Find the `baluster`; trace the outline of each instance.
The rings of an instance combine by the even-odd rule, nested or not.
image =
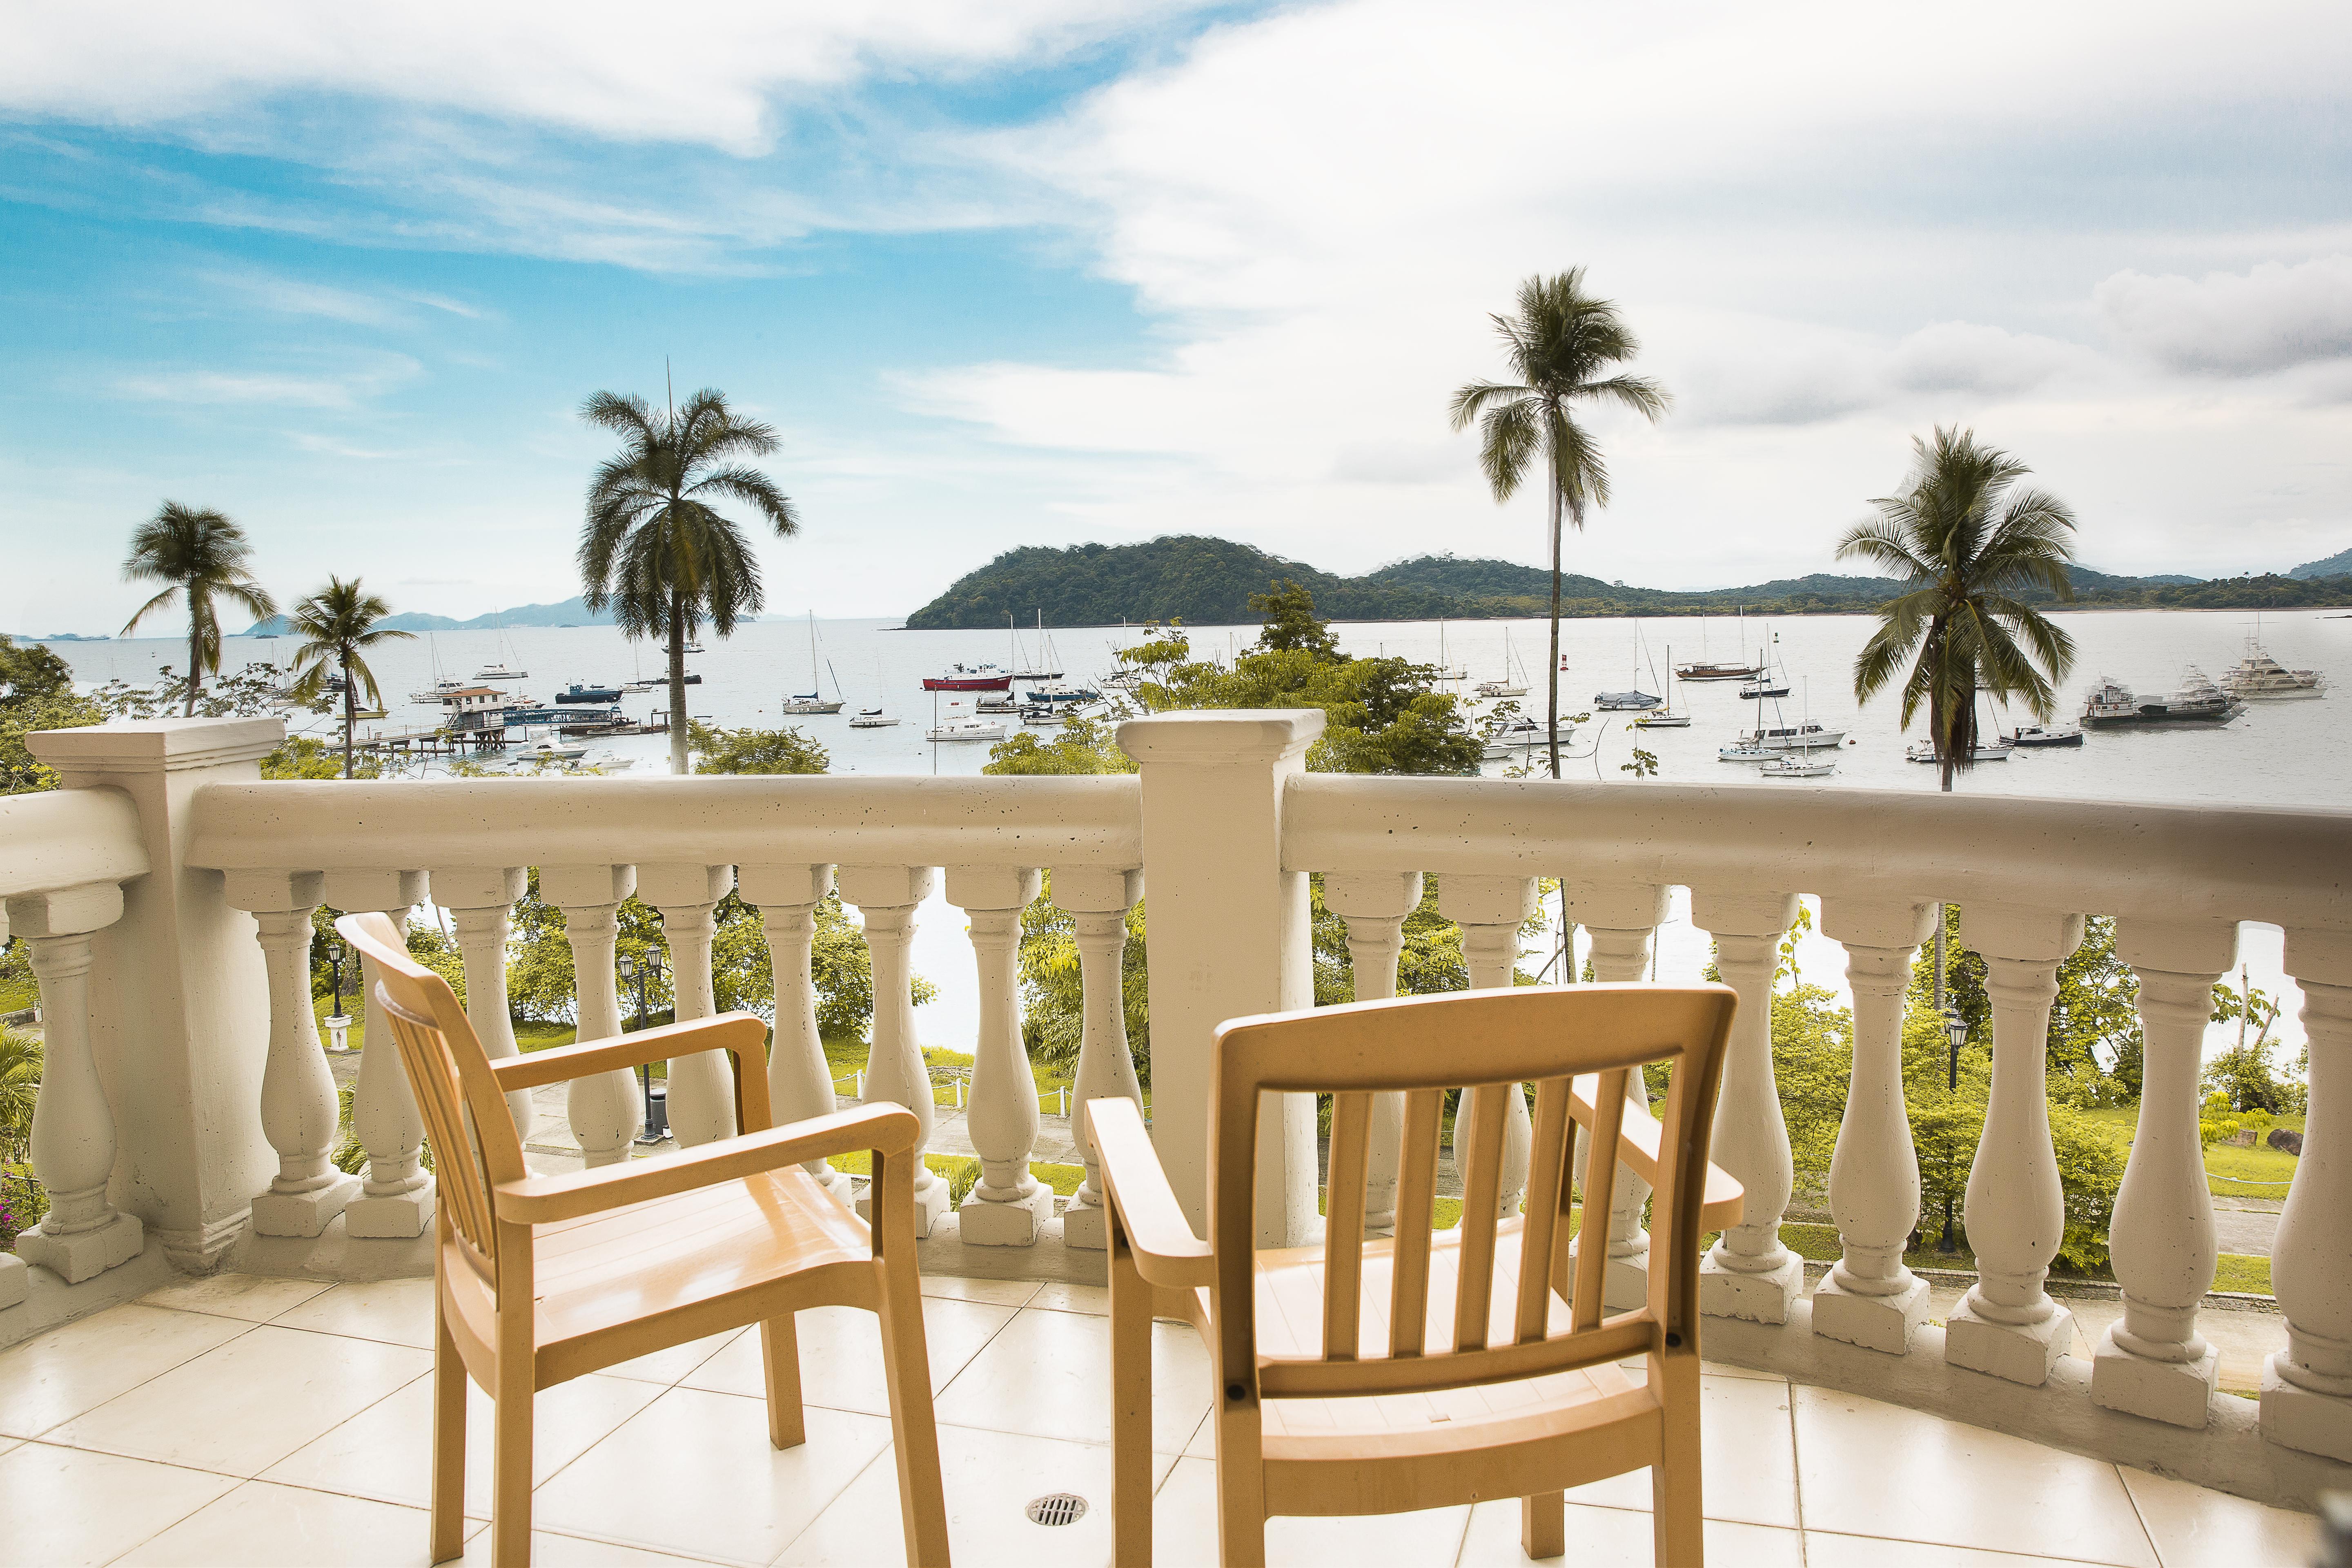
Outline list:
[[[258,1235],[302,1237],[319,1237],[360,1190],[361,1181],[338,1170],[330,1163],[341,1117],[337,1088],[318,1035],[309,973],[312,912],[321,900],[324,879],[320,872],[227,872],[226,901],[255,913],[267,971],[269,997],[268,1043],[261,1091],[261,1122],[265,1137],[279,1156],[279,1169],[267,1192],[254,1198],[251,1226]]]
[[[1066,868],[1053,871],[1048,892],[1054,903],[1073,915],[1082,984],[1082,1036],[1069,1117],[1087,1175],[1064,1212],[1065,1246],[1091,1251],[1108,1249],[1108,1229],[1097,1158],[1087,1124],[1087,1103],[1097,1099],[1125,1097],[1141,1106],[1142,1095],[1129,1049],[1125,1022],[1124,968],[1128,912],[1143,893],[1141,870]]]
[[[526,868],[511,867],[436,869],[429,876],[434,900],[449,912],[466,977],[466,1014],[487,1057],[494,1062],[518,1055],[506,984],[511,905],[524,895],[528,885]],[[530,1089],[515,1089],[505,1096],[520,1140],[527,1144],[535,1116]]]
[[[1423,883],[1420,872],[1326,874],[1323,888],[1326,907],[1345,918],[1356,1001],[1385,999],[1395,995],[1404,921],[1422,900]],[[1402,1092],[1384,1092],[1372,1097],[1368,1135],[1364,1226],[1367,1236],[1392,1235],[1397,1223],[1396,1206],[1404,1108]]]
[[[1792,1155],[1778,1099],[1771,1053],[1770,1001],[1780,942],[1795,917],[1796,896],[1783,893],[1714,893],[1693,890],[1693,921],[1715,938],[1717,973],[1738,994],[1738,1010],[1729,1037],[1712,1142],[1712,1159],[1745,1186],[1744,1222],[1725,1232],[1701,1265],[1701,1312],[1771,1323],[1786,1323],[1790,1304],[1803,1292],[1802,1259],[1783,1246],[1779,1228],[1793,1188]]]
[[[124,909],[121,889],[114,883],[95,883],[57,891],[16,896],[6,900],[7,928],[27,942],[43,1012],[46,1053],[31,1131],[30,1162],[49,1199],[49,1209],[38,1226],[19,1235],[16,1253],[24,1264],[44,1266],[74,1285],[139,1256],[144,1241],[141,1220],[112,1206],[107,1193],[116,1158],[116,1123],[91,1047],[89,1000],[93,932],[116,923]]]
[[[1920,1176],[1904,1095],[1902,1037],[1906,995],[1916,950],[1935,930],[1937,905],[1832,896],[1822,900],[1822,931],[1846,947],[1854,1023],[1852,1076],[1831,1166],[1829,1194],[1843,1256],[1815,1289],[1812,1321],[1816,1334],[1889,1353],[1905,1354],[1912,1334],[1927,1321],[1928,1285],[1904,1264],[1904,1252],[1920,1216]]]
[[[733,888],[733,867],[688,864],[643,865],[638,869],[639,897],[660,910],[669,955],[676,1021],[683,1022],[716,1014],[711,968],[716,908]],[[729,1057],[721,1051],[705,1051],[668,1059],[667,1113],[670,1127],[681,1149],[734,1134],[733,1083]]]
[[[1537,881],[1531,878],[1447,875],[1439,879],[1439,910],[1461,926],[1470,990],[1512,987],[1519,948],[1520,927],[1536,912]],[[1524,1199],[1532,1139],[1532,1124],[1523,1091],[1507,1095],[1498,1203],[1501,1215],[1517,1215]],[[1454,1144],[1458,1163],[1468,1152],[1475,1121],[1471,1094],[1459,1096]]]
[[[2259,1415],[2264,1436],[2293,1448],[2352,1463],[2352,1230],[2345,1221],[2352,1212],[2352,935],[2291,929],[2285,938],[2285,968],[2305,993],[2301,1013],[2309,1048],[2308,1102],[2304,1146],[2276,1234],[2273,1264],[2273,1288],[2287,1327],[2287,1347],[2266,1359]]]
[[[543,866],[540,872],[540,896],[562,910],[575,972],[576,1042],[615,1037],[623,1032],[615,967],[619,907],[635,889],[635,868],[626,865]],[[567,1084],[566,1115],[589,1168],[626,1161],[642,1116],[638,1081],[627,1068],[618,1068],[574,1079]]]
[[[772,966],[774,1020],[769,1070],[772,1108],[778,1125],[831,1113],[838,1105],[819,1029],[812,968],[817,909],[834,887],[832,865],[739,866],[738,889],[744,900],[760,908]],[[845,1207],[854,1201],[853,1178],[821,1157],[805,1163],[802,1168]]]
[[[1053,1215],[1053,1191],[1037,1181],[1028,1166],[1041,1121],[1036,1087],[1022,1037],[1014,964],[1023,910],[1037,896],[1041,879],[1036,869],[959,866],[946,869],[946,898],[965,911],[976,964],[981,1003],[966,1129],[982,1163],[982,1174],[960,1208],[961,1238],[970,1245],[1028,1247]]]
[[[400,1054],[375,994],[378,973],[374,962],[362,954],[362,1048],[353,1093],[352,1131],[369,1157],[362,1189],[343,1209],[346,1233],[353,1237],[406,1239],[422,1236],[436,1213],[435,1178],[422,1167],[425,1126]],[[345,871],[326,874],[323,897],[332,909],[382,913],[404,932],[411,910],[428,896],[427,879],[420,871]]]
[[[2058,965],[2083,940],[2083,917],[2014,905],[1972,903],[1963,906],[1961,941],[1987,963],[1993,1016],[1992,1080],[1984,1127],[1965,1193],[1965,1224],[1979,1279],[1947,1321],[1947,1360],[1954,1364],[2032,1386],[2042,1384],[2074,1342],[2073,1314],[2048,1297],[2042,1283],[2063,1235],[2063,1193],[2049,1131],[2046,1063],[2047,1033]]]
[[[1566,888],[1568,921],[1587,928],[1595,978],[1603,983],[1639,983],[1646,978],[1654,929],[1666,919],[1668,889],[1655,884],[1570,884]],[[1607,1263],[1602,1291],[1603,1306],[1610,1310],[1633,1310],[1647,1302],[1650,1240],[1641,1222],[1651,1187],[1626,1166],[1617,1168],[1612,1191]],[[1628,1109],[1650,1114],[1647,1087],[1639,1070],[1627,1074]],[[1580,1174],[1585,1163],[1580,1152],[1573,1169]],[[1571,1259],[1581,1237],[1570,1241]]]
[[[2175,921],[2125,915],[2116,921],[2116,954],[2136,970],[2144,1036],[2143,1089],[2137,1127],[2110,1224],[2110,1258],[2124,1298],[2124,1316],[2102,1335],[2094,1355],[2092,1397],[2101,1405],[2191,1428],[2206,1426],[2218,1373],[2218,1352],[2196,1331],[2197,1307],[2213,1282],[2217,1255],[2215,1225],[2198,1130],[2202,1047],[2216,981],[2236,963],[2237,927],[2221,921]]]
[[[935,867],[842,867],[835,872],[844,899],[860,908],[872,962],[874,1011],[871,1050],[860,1097],[864,1103],[894,1103],[913,1110],[919,1123],[915,1150],[915,1223],[918,1237],[927,1237],[948,1205],[948,1185],[922,1160],[935,1124],[935,1102],[918,1036],[911,991],[909,948],[918,926],[916,910],[935,887]],[[860,1208],[871,1219],[871,1205],[861,1198]]]

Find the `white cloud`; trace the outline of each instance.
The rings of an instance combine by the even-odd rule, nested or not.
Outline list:
[[[2102,319],[2119,341],[2171,368],[2189,374],[2256,375],[2313,362],[2352,358],[2352,255],[2336,254],[2292,265],[2266,261],[2243,273],[2212,272],[2199,279],[2176,275],[2150,276],[2128,269],[2099,283],[2094,296]]]
[[[121,376],[113,383],[117,395],[133,400],[196,405],[257,405],[337,410],[355,409],[365,400],[404,384],[423,373],[419,362],[402,354],[374,355],[347,369],[324,374],[263,371],[233,372],[210,370],[157,371]]]

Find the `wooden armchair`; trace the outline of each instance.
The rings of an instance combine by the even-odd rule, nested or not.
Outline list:
[[[438,1181],[431,1559],[440,1562],[462,1552],[466,1375],[494,1400],[493,1563],[507,1568],[530,1562],[533,1401],[537,1390],[677,1343],[756,1322],[761,1331],[771,1441],[781,1449],[804,1441],[793,1312],[833,1303],[874,1310],[881,1322],[908,1563],[947,1564],[946,1523],[913,1240],[914,1114],[897,1108],[861,1108],[772,1128],[762,1020],[736,1013],[490,1062],[446,981],[412,960],[391,920],[374,913],[342,917],[336,929],[377,966],[380,996],[428,1131]],[[704,1049],[724,1049],[733,1058],[738,1136],[675,1154],[554,1177],[530,1173],[504,1093]],[[856,1150],[871,1151],[875,1223],[871,1228],[826,1194],[799,1163]]]
[[[1371,1002],[1229,1021],[1215,1037],[1206,1244],[1186,1222],[1132,1101],[1097,1099],[1087,1108],[1110,1201],[1115,1563],[1142,1568],[1151,1554],[1150,1319],[1190,1320],[1210,1345],[1218,1391],[1214,1409],[1221,1557],[1226,1568],[1262,1566],[1268,1515],[1368,1515],[1520,1497],[1525,1549],[1535,1558],[1564,1551],[1564,1489],[1633,1468],[1652,1468],[1656,1562],[1676,1568],[1701,1563],[1697,1269],[1700,1235],[1738,1222],[1742,1190],[1705,1157],[1735,996],[1727,987],[1586,984]],[[1261,1104],[1271,1091],[1329,1093],[1332,1108],[1325,1242],[1319,1247],[1257,1251],[1254,1172]],[[1601,1298],[1612,1186],[1628,1168],[1655,1189],[1648,1299],[1641,1309],[1604,1317]],[[1402,1091],[1403,1110],[1395,1237],[1364,1239],[1365,1184],[1374,1095]],[[1459,1229],[1431,1234],[1444,1089],[1466,1084],[1470,1147],[1455,1151],[1466,1204]],[[1507,1098],[1536,1084],[1525,1215],[1498,1216]],[[1631,1076],[1651,1062],[1673,1068],[1662,1122],[1627,1103]],[[1582,1224],[1571,1268],[1570,1175],[1579,1128],[1585,1132]],[[1632,1379],[1618,1363],[1643,1356],[1647,1375]]]

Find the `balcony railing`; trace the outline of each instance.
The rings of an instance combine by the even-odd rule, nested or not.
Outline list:
[[[1601,980],[1639,980],[1676,887],[1742,1001],[1712,1152],[1747,1185],[1749,1212],[1705,1260],[1709,1353],[1917,1405],[2278,1502],[2352,1483],[2352,813],[2169,807],[1854,791],[1307,775],[1316,713],[1161,715],[1121,727],[1140,776],[1064,779],[671,777],[415,783],[260,783],[254,762],[278,737],[274,721],[155,721],[37,736],[65,788],[0,804],[0,897],[33,952],[50,1029],[33,1158],[54,1206],[19,1256],[81,1290],[145,1247],[189,1270],[212,1268],[242,1234],[412,1248],[434,1212],[419,1121],[394,1056],[363,1052],[352,1112],[367,1170],[348,1177],[330,1162],[339,1109],[309,994],[310,910],[448,910],[464,959],[469,1016],[494,1055],[516,1049],[504,995],[509,910],[532,867],[573,948],[580,1039],[618,1033],[614,911],[632,893],[661,911],[680,1018],[708,1015],[714,910],[731,889],[761,911],[776,981],[771,1087],[780,1117],[830,1109],[836,1088],[818,1041],[810,962],[815,907],[832,889],[862,911],[877,998],[862,1097],[934,1114],[907,981],[915,912],[937,886],[967,914],[981,999],[966,1116],[982,1172],[955,1222],[966,1247],[1104,1246],[1093,1164],[1063,1218],[1031,1169],[1040,1104],[1022,1045],[1014,957],[1021,913],[1050,870],[1052,900],[1074,916],[1086,999],[1073,1101],[1138,1093],[1119,1003],[1127,913],[1150,883],[1155,1141],[1197,1224],[1204,1203],[1210,1031],[1223,1019],[1312,1000],[1307,876],[1345,921],[1360,997],[1392,992],[1404,921],[1433,872],[1475,986],[1508,984],[1539,876],[1559,878]],[[2278,1229],[2273,1274],[2287,1342],[2267,1363],[2259,1404],[2215,1395],[2215,1355],[2196,1327],[2217,1254],[2198,1140],[2198,1070],[2211,985],[2233,965],[2241,921],[2280,925],[2312,1050],[2305,1149]],[[2064,1224],[2042,1059],[2057,973],[2092,913],[2117,917],[2117,953],[2137,971],[2146,1037],[2145,1099],[2110,1237],[2124,1317],[2092,1344],[2044,1285]],[[1904,989],[1939,900],[1959,904],[1965,943],[1986,960],[1992,1002],[1992,1089],[1965,1206],[1979,1278],[1945,1323],[1927,1322],[1927,1287],[1902,1261],[1921,1191],[1902,1094]],[[1769,995],[1800,894],[1820,898],[1823,932],[1845,945],[1854,1001],[1853,1068],[1827,1191],[1843,1254],[1814,1291],[1780,1233],[1795,1175],[1773,1079]],[[1304,1242],[1319,1230],[1315,1106],[1297,1096],[1265,1122],[1259,1176],[1265,1245]],[[572,1085],[567,1110],[590,1163],[628,1157],[636,1093],[616,1073]],[[707,1056],[670,1063],[669,1121],[682,1144],[730,1131],[725,1068]],[[1609,1301],[1642,1294],[1648,1247],[1637,1188],[1609,1216]],[[0,1275],[0,1343],[29,1331],[21,1264]],[[1390,1114],[1368,1224],[1392,1227],[1396,1127]],[[944,1182],[919,1190],[926,1232],[945,1217]],[[1507,1146],[1526,1150],[1526,1107],[1514,1104]],[[814,1170],[846,1201],[848,1178]]]

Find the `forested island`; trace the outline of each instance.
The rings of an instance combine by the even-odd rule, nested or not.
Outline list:
[[[907,617],[909,630],[1003,626],[1009,616],[1024,626],[1076,626],[1152,621],[1227,626],[1251,621],[1248,598],[1285,578],[1309,588],[1319,614],[1344,621],[1525,618],[1549,612],[1549,574],[1541,568],[1499,560],[1428,554],[1359,576],[1341,576],[1241,543],[1210,537],[1176,535],[1135,544],[1019,548],[1001,554]],[[1573,617],[1702,616],[1735,612],[1782,615],[1866,613],[1892,596],[1896,585],[1890,578],[1821,574],[1706,592],[1650,589],[1570,573],[1563,578],[1563,614]],[[2217,579],[2121,576],[2078,567],[2073,574],[2076,605],[2162,608],[2287,608],[2352,605],[2352,574],[2308,579],[2279,574]],[[2045,604],[2049,594],[2021,595]]]

